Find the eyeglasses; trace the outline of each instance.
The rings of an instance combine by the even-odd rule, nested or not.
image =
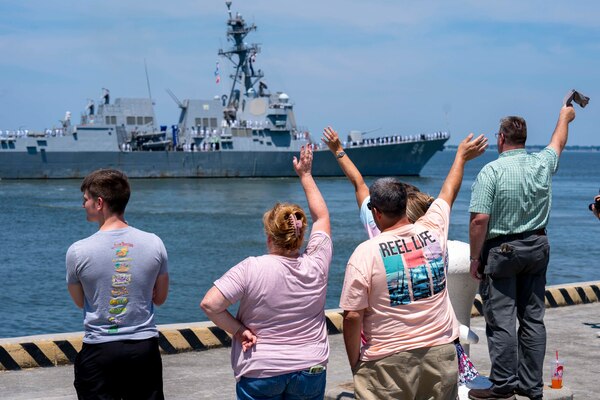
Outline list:
[[[495,138],[497,138],[503,133],[500,132],[498,132],[494,134]]]

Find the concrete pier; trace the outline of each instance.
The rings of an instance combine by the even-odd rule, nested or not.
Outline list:
[[[600,386],[598,382],[600,353],[600,309],[599,296],[592,296],[594,289],[587,290],[591,283],[573,285],[581,290],[565,287],[555,288],[559,292],[568,295],[568,300],[550,292],[553,304],[547,310],[545,319],[548,333],[548,343],[544,376],[546,383],[550,382],[550,362],[557,349],[565,361],[564,390],[559,391],[546,388],[545,399],[595,399],[600,398],[597,392]],[[229,361],[229,348],[222,347],[209,350],[188,351],[181,353],[163,355],[164,386],[166,399],[235,399],[235,384]],[[76,399],[73,383],[73,365],[0,371],[0,398],[19,400],[49,399],[56,400]],[[345,354],[342,335],[330,334],[331,353],[328,368],[327,399],[347,399],[352,390],[352,378]],[[481,338],[480,342],[471,346],[471,358],[481,374],[487,375],[490,365],[485,337],[485,324],[482,317],[476,317],[471,320],[471,327]],[[198,327],[187,326],[191,332],[205,332]],[[1,339],[0,344],[2,348],[9,344],[10,339]],[[572,293],[584,293],[586,297],[577,297]],[[32,357],[25,349],[21,347],[28,357]],[[61,342],[54,336],[54,342]],[[328,325],[335,324],[330,320]],[[597,281],[592,286],[597,287]]]

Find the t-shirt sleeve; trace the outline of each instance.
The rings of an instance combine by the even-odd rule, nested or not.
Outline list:
[[[369,304],[369,299],[368,292],[369,284],[364,274],[353,264],[359,262],[358,259],[354,254],[350,259],[346,268],[345,276],[340,301],[340,308],[347,311],[359,311],[368,308]]]
[[[252,262],[252,257],[249,257],[230,269],[220,278],[213,283],[228,301],[233,304],[238,302],[242,298],[246,291],[246,283],[248,280],[246,277],[246,270]]]
[[[69,248],[66,254],[66,278],[67,284],[75,284],[80,282],[77,273],[77,265],[78,261],[76,252],[75,247],[75,243],[69,247]]]
[[[379,235],[380,232],[375,223],[371,210],[368,209],[367,205],[370,200],[370,196],[367,196],[363,202],[360,208],[359,214],[361,222],[369,237],[370,238]]]
[[[324,232],[320,231],[311,232],[305,252],[308,256],[314,260],[321,269],[325,275],[327,275],[333,254],[333,245],[330,236]]]
[[[450,220],[450,213],[451,209],[449,205],[445,200],[438,198],[431,205],[424,215],[416,221],[416,225],[420,225],[434,230],[443,232],[447,237]]]
[[[163,275],[168,273],[168,254],[164,245],[163,241],[159,237],[155,235],[157,239],[158,252],[160,259],[160,266],[158,276]]]
[[[474,213],[491,214],[491,208],[493,203],[493,199],[495,195],[495,188],[493,176],[493,170],[489,167],[485,166],[478,174],[471,188],[471,199],[469,208],[469,212]]]

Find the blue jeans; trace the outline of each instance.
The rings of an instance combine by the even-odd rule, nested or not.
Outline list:
[[[306,371],[300,371],[289,373],[267,378],[252,378],[242,377],[236,386],[236,391],[238,400],[264,400],[268,399],[279,400],[320,400],[324,398],[326,382],[326,370],[320,372],[311,374]]]

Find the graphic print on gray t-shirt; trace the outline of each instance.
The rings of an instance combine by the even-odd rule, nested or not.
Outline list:
[[[67,266],[67,283],[72,284],[81,283],[84,293],[84,324],[85,330],[84,343],[96,343],[129,339],[138,340],[150,338],[158,335],[154,320],[154,309],[152,301],[153,289],[158,276],[168,272],[168,260],[166,250],[162,241],[158,236],[131,227],[107,231],[99,231],[87,238],[74,243],[67,252],[66,262]]]

